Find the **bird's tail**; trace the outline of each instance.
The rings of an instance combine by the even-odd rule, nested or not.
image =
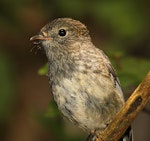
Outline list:
[[[133,139],[133,135],[131,127],[131,125],[126,131],[124,135],[122,136],[124,137],[120,137],[122,138],[118,141],[135,141]],[[89,133],[91,134],[87,137],[86,141],[96,141],[97,139],[97,137],[95,133]]]
[[[134,141],[133,138],[133,133],[131,127],[131,125],[126,131],[124,135],[123,136],[119,141]]]

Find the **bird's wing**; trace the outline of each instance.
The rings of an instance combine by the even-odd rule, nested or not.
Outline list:
[[[116,87],[119,91],[123,98],[124,98],[124,97],[120,84],[119,80],[111,64],[107,64],[106,66],[107,66],[109,73],[114,80],[115,85]]]
[[[102,54],[105,63],[107,67],[109,73],[113,79],[115,83],[116,87],[119,91],[123,98],[124,98],[122,90],[120,84],[119,80],[116,74],[114,69],[111,64],[107,56],[102,52],[103,56]],[[132,130],[131,127],[131,125],[126,131],[124,135],[123,136],[119,141],[134,141],[133,136]]]
[[[124,98],[123,93],[121,88],[119,80],[112,65],[111,64],[110,60],[109,59],[104,53],[102,50],[100,50],[101,56],[102,57],[105,64],[107,68],[108,72],[108,73],[114,81],[114,83],[116,87],[120,93],[124,100]]]

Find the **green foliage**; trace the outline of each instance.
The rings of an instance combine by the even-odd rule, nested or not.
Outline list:
[[[110,50],[106,51],[115,69],[121,83],[121,85],[125,93],[128,91],[129,91],[130,87],[134,87],[134,88],[138,86],[138,85],[143,79],[150,69],[150,60],[148,59],[143,58],[139,58],[128,55],[122,50],[118,50],[108,49]]]
[[[57,106],[55,102],[53,101],[52,100],[49,104],[48,109],[45,115],[45,117],[52,118],[54,118],[60,116],[60,111],[59,111]]]
[[[149,70],[150,68],[150,61],[148,60],[142,60],[135,58],[130,57],[126,57],[121,61],[122,65],[122,69],[118,73],[120,76],[121,81],[123,86],[127,88],[130,85],[138,85],[142,80]]]
[[[60,8],[63,13],[67,13],[68,11],[68,15],[72,15],[79,16],[85,12],[86,8],[86,4],[85,0],[80,1],[82,0],[72,0],[74,1],[66,0],[59,0],[58,7],[60,7]]]
[[[119,76],[123,86],[126,88],[128,88],[129,85],[135,85],[137,86],[143,79],[146,75],[150,69],[150,60],[135,58],[127,56],[127,57],[122,58],[120,63],[121,63],[122,68],[118,71]]]
[[[15,98],[16,98],[16,96],[14,92],[15,92],[15,85],[14,87],[15,78],[13,72],[13,67],[10,62],[9,58],[5,57],[7,56],[1,52],[0,55],[0,123],[4,123],[3,124],[8,121],[11,117],[11,114]]]
[[[48,72],[48,64],[47,63],[41,67],[38,71],[38,74],[41,75],[46,75]]]
[[[114,31],[114,34],[118,37],[131,37],[135,36],[141,31],[142,27],[144,24],[143,20],[145,20],[144,17],[141,12],[137,10],[137,6],[134,2],[122,1],[106,1],[100,2],[102,1],[98,1],[92,4],[94,5],[92,10],[93,10],[95,17],[96,18],[101,19],[101,22],[105,22],[104,24],[108,25],[109,24]]]

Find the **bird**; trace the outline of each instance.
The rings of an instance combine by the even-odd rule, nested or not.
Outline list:
[[[43,48],[45,52],[48,62],[48,78],[51,92],[58,107],[58,108],[66,118],[84,130],[91,133],[90,134],[87,140],[95,140],[95,135],[96,131],[103,131],[109,124],[115,116],[121,109],[125,102],[124,96],[121,88],[119,80],[111,63],[109,59],[102,50],[98,48],[93,44],[89,31],[85,25],[81,22],[77,20],[70,18],[57,18],[47,24],[41,28],[40,32],[36,35],[30,38],[33,43]],[[133,141],[132,139],[131,130],[129,129],[119,141]]]

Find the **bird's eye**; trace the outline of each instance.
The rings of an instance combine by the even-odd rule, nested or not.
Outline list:
[[[65,36],[66,34],[66,30],[62,29],[59,30],[59,35],[61,36]]]

